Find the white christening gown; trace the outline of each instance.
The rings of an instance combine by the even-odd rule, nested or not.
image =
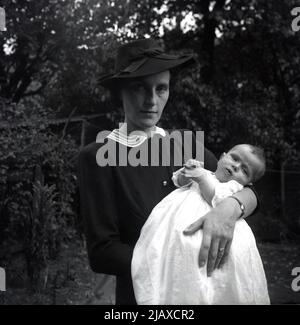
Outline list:
[[[207,277],[206,266],[199,268],[198,263],[199,252],[202,240],[202,229],[190,236],[183,235],[183,230],[210,211],[211,207],[203,198],[197,183],[193,182],[190,185],[176,189],[155,206],[141,231],[140,237],[134,249],[131,268],[133,284],[137,304],[161,305],[186,304],[196,305],[209,304],[266,304],[270,303],[264,270],[253,233],[245,220],[241,219],[236,222],[233,239],[227,263],[220,269],[215,270],[211,277]],[[233,180],[226,183],[220,183],[211,172],[207,171],[208,175],[215,184],[215,195],[212,201],[212,206],[216,205],[226,197],[242,189],[242,185]],[[180,171],[173,174],[173,181],[177,186],[177,176]]]

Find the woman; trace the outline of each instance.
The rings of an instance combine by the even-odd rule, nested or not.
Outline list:
[[[170,140],[167,132],[156,126],[160,119],[169,97],[169,87],[171,74],[174,69],[183,68],[194,61],[191,55],[176,56],[166,54],[151,38],[128,43],[119,48],[115,66],[115,73],[104,78],[100,83],[109,89],[121,99],[125,117],[124,124],[121,128],[113,131],[107,137],[89,145],[81,151],[79,159],[80,202],[82,215],[84,219],[89,259],[92,270],[98,273],[112,274],[117,276],[116,289],[116,304],[135,304],[130,268],[133,250],[143,225],[155,205],[175,189],[171,181],[172,173],[178,168],[172,159],[169,165],[151,166],[152,154],[149,143],[159,138],[162,144]],[[246,188],[226,200],[189,228],[190,234],[203,227],[203,238],[199,256],[199,263],[202,267],[206,262],[209,276],[214,269],[225,263],[230,247],[235,221],[243,215],[247,216],[253,212],[257,204],[256,196],[251,188]],[[120,163],[124,157],[130,158],[131,151],[138,148],[142,152],[147,152],[149,164],[136,166]],[[205,149],[204,154],[205,169],[215,170],[217,161],[213,154]],[[101,150],[105,147],[115,154],[108,154],[108,164],[101,164]],[[180,142],[173,141],[173,148],[180,146]],[[163,149],[155,153],[161,158]]]

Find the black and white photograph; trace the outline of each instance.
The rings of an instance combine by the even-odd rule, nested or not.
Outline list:
[[[99,317],[130,320],[197,319],[196,305],[300,305],[300,0],[141,0],[0,0],[0,305],[103,305],[109,310]],[[140,312],[118,312],[118,306],[145,305],[152,309],[147,315]]]

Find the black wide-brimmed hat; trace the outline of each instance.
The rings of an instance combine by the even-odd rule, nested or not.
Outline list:
[[[114,73],[100,77],[99,80],[99,84],[107,88],[113,87],[116,83],[118,81],[130,78],[136,78],[150,75],[173,69],[178,67],[182,67],[194,62],[196,62],[192,54],[178,55],[174,55],[166,54],[163,49],[159,46],[155,40],[151,39],[141,39],[122,45],[118,48],[117,57],[115,63]]]

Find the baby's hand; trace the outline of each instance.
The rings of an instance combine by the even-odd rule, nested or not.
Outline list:
[[[202,168],[204,164],[202,164],[204,163],[194,159],[189,159],[184,165],[184,167],[186,167],[188,169],[196,168],[198,167]]]
[[[187,162],[184,166],[182,173],[185,177],[193,180],[197,182],[198,180],[199,182],[205,173],[205,171],[203,168],[203,163],[193,159],[191,159],[187,161]]]

